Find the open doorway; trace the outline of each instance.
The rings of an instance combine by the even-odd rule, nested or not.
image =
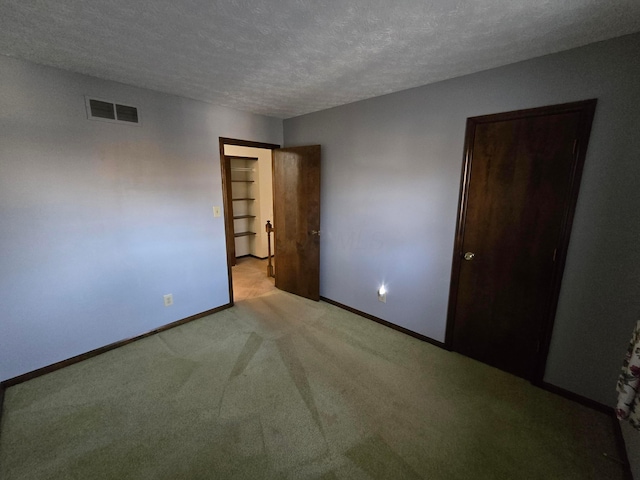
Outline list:
[[[267,293],[275,288],[273,276],[268,276],[268,265],[274,261],[273,257],[269,258],[268,237],[265,226],[268,220],[273,221],[273,207],[272,150],[279,147],[279,145],[224,138],[220,138],[220,154],[223,183],[224,207],[231,302],[255,297]]]
[[[259,260],[269,253],[261,250],[268,241],[266,229],[267,216],[273,214],[273,253],[277,260],[277,268],[264,268],[266,276],[275,271],[275,288],[316,301],[319,301],[320,239],[320,185],[321,145],[310,145],[281,148],[277,145],[224,138],[220,138],[220,148],[229,282],[230,304],[234,302],[234,279],[233,270],[239,258],[251,257]],[[259,196],[272,188],[271,199],[259,201]],[[237,184],[237,197],[233,194]],[[263,167],[259,160],[264,157]]]

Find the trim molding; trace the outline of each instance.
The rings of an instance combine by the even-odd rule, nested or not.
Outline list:
[[[229,303],[219,307],[170,323],[153,330],[134,337],[109,344],[90,351],[55,363],[0,382],[0,402],[3,399],[4,389],[24,382],[82,361],[153,335],[201,318],[232,307],[234,303]]]
[[[609,416],[611,418],[616,446],[618,458],[607,457],[612,461],[618,462],[623,466],[627,480],[634,480],[628,458],[626,446],[619,421],[616,416],[614,408],[562,388],[543,381],[532,384],[552,393],[558,395]]]
[[[614,411],[612,407],[607,406],[601,403],[565,389],[543,381],[539,382],[532,382],[532,384],[547,391],[558,395],[592,409],[608,415],[614,415]]]
[[[345,310],[358,315],[395,330],[408,335],[446,350],[450,350],[444,343],[405,328],[369,314],[335,301],[323,296],[319,296],[321,300]]]
[[[251,141],[239,139],[235,139],[226,137],[219,137],[221,143],[229,145],[244,146],[248,147],[266,149],[271,150],[280,148],[280,145],[268,143]]]
[[[0,384],[0,439],[1,437],[2,427],[3,409],[5,390],[5,386]]]
[[[619,458],[618,460],[624,464],[625,472],[627,480],[634,480],[630,462],[628,457],[626,445],[622,431],[621,425],[614,412],[612,410],[612,419],[616,444],[618,450]]]
[[[269,258],[267,257],[261,257],[251,254],[245,254],[247,255],[237,256],[236,259],[246,258],[249,257],[260,260],[266,260]]]

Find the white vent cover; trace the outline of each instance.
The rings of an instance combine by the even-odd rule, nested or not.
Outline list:
[[[140,124],[140,118],[136,107],[124,105],[96,98],[87,97],[85,99],[88,119],[119,123],[134,124]]]

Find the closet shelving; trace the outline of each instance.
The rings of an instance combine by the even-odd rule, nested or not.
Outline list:
[[[256,181],[255,177],[257,161],[258,157],[230,156],[231,186],[231,197],[233,205],[234,235],[235,238],[247,237],[252,237],[256,235],[254,220],[256,216],[254,212],[255,193],[253,187]],[[240,250],[237,244],[236,251]],[[249,244],[249,253],[252,249]]]

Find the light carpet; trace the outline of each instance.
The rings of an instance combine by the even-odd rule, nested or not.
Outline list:
[[[603,454],[617,457],[611,418],[535,387],[522,379],[395,331],[321,301],[316,303],[276,290],[259,297],[240,301],[232,308],[136,342],[7,389],[0,441],[0,479],[37,479],[511,479],[624,479],[623,467]]]

